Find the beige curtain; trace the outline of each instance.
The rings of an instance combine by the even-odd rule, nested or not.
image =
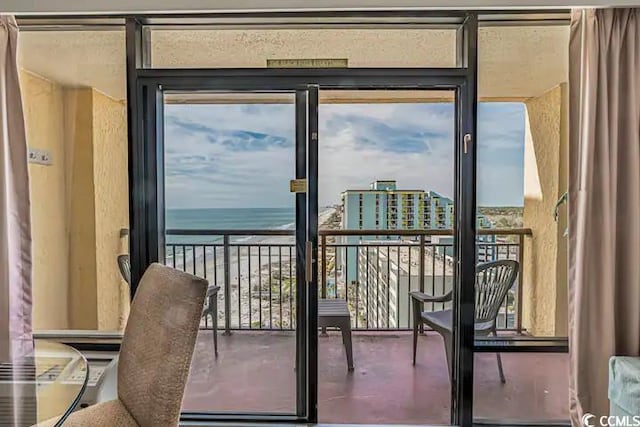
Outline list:
[[[14,17],[0,15],[0,207],[0,358],[5,360],[16,357],[32,349],[31,337],[31,246],[29,188],[27,164],[27,149],[17,62],[17,45],[18,29]]]
[[[608,359],[614,355],[640,355],[640,9],[600,9],[596,10],[575,10],[572,15],[570,49],[570,194],[569,213],[570,235],[569,239],[570,299],[570,394],[572,425],[578,426],[583,413],[607,415]]]

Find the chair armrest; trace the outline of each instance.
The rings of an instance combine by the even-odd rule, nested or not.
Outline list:
[[[217,295],[218,291],[222,288],[218,285],[214,286],[212,286],[208,287],[206,294],[207,299],[208,297]]]
[[[410,294],[411,298],[422,303],[445,302],[452,301],[452,293],[451,291],[444,295],[440,296],[432,296],[419,291],[411,291]]]

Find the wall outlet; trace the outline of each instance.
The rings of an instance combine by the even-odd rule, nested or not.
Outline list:
[[[42,150],[30,148],[28,153],[29,163],[44,165],[52,165],[52,157],[50,151],[46,150]]]

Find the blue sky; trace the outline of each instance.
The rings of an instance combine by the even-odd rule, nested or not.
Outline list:
[[[165,158],[166,202],[168,208],[245,207],[289,207],[293,205],[293,197],[288,191],[288,183],[294,172],[295,109],[293,104],[168,104],[165,109]],[[448,103],[400,104],[321,104],[319,116],[319,194],[321,206],[338,203],[342,190],[364,188],[374,179],[396,179],[399,188],[433,190],[448,196],[453,194],[454,106]],[[523,205],[524,105],[519,103],[480,103],[478,117],[478,203],[484,206],[519,206]]]

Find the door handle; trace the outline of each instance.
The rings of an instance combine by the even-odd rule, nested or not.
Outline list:
[[[306,241],[305,256],[305,270],[306,282],[309,283],[312,281],[313,254],[313,247],[311,241]]]
[[[463,140],[463,148],[464,154],[467,154],[468,152],[469,145],[471,144],[472,140],[472,139],[471,135],[467,133],[467,134],[464,135]]]

